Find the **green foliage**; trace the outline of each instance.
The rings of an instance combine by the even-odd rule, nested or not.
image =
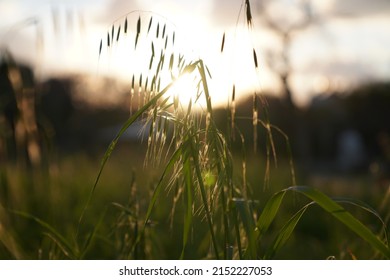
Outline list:
[[[332,215],[360,237],[366,241],[386,258],[390,258],[390,250],[387,241],[380,240],[374,233],[346,210],[338,203],[321,192],[313,188],[302,186],[294,186],[277,193],[270,199],[265,207],[263,212],[258,221],[258,226],[256,230],[259,232],[259,237],[261,237],[269,227],[273,220],[281,205],[286,192],[291,191],[301,193],[313,201],[307,204],[291,217],[281,230],[270,247],[265,255],[265,258],[272,258],[281,247],[286,243],[300,219],[310,205],[316,204]],[[359,202],[355,202],[356,206],[363,208]],[[378,215],[374,212],[377,217]]]

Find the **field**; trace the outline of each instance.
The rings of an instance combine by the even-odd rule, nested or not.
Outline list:
[[[251,94],[248,108],[238,106],[235,81],[228,81],[231,93],[225,110],[217,111],[213,106],[209,84],[212,74],[202,59],[189,59],[175,49],[175,32],[160,16],[149,13],[129,13],[113,23],[99,45],[99,59],[112,53],[120,42],[128,43],[133,52],[148,50],[142,66],[136,69],[129,80],[128,99],[129,110],[119,129],[109,135],[110,143],[95,146],[92,153],[86,150],[100,140],[86,131],[106,120],[101,114],[89,119],[75,118],[69,128],[77,134],[90,137],[79,148],[71,152],[57,148],[54,138],[66,130],[62,121],[45,126],[39,117],[40,112],[24,94],[28,87],[10,75],[20,70],[10,64],[6,78],[14,92],[16,114],[23,116],[3,130],[16,130],[2,138],[17,150],[14,155],[0,162],[0,259],[390,259],[390,251],[387,231],[390,217],[388,180],[380,182],[369,172],[338,172],[332,169],[308,168],[299,153],[297,146],[305,146],[304,122],[309,122],[289,101],[282,110],[273,111],[262,94],[256,91]],[[124,137],[135,126],[143,126],[144,142]],[[249,1],[243,1],[242,10],[248,30],[252,29],[252,17]],[[256,49],[248,49],[255,73],[260,69]],[[287,115],[286,131],[275,124],[272,116]],[[308,133],[330,136],[315,128]],[[223,33],[220,53],[228,43]],[[63,133],[57,140],[63,143],[67,134]],[[187,99],[181,98],[189,92],[193,94]],[[53,100],[49,104],[49,109],[56,104]],[[6,136],[14,132],[15,138]]]
[[[142,228],[151,195],[162,170],[162,165],[155,168],[143,168],[143,162],[145,149],[134,149],[134,144],[120,143],[102,174],[99,184],[81,222],[79,220],[99,169],[99,160],[80,154],[71,155],[61,158],[56,165],[37,173],[11,165],[2,170],[1,246],[0,255],[2,259],[62,259],[75,258],[98,259],[176,259],[181,257],[183,233],[183,228],[185,221],[185,198],[181,197],[175,202],[176,189],[164,189],[158,198],[141,240],[135,249],[131,248]],[[318,206],[312,206],[300,220],[289,240],[273,257],[280,259],[324,259],[328,258],[345,259],[360,259],[383,258],[371,246]],[[253,208],[254,215],[259,215],[272,194],[290,185],[291,176],[288,165],[282,162],[277,169],[273,168],[268,186],[264,187],[263,177],[264,158],[259,157],[248,159],[248,187],[256,204]],[[381,208],[377,212],[385,212],[387,203],[382,191],[368,191],[372,182],[367,178],[336,180],[326,182],[330,185],[341,184],[347,190],[327,188],[326,184],[321,185],[324,192],[330,195],[347,196],[364,201]],[[195,209],[184,255],[184,259],[214,258],[207,222],[201,209]],[[289,194],[285,199],[278,214],[267,233],[258,245],[260,253],[264,253],[287,220],[303,205],[309,201],[299,194]],[[345,205],[348,209],[374,232],[381,233],[381,223],[373,214],[353,205]],[[232,248],[232,257],[237,258],[237,248]],[[305,176],[298,174],[298,181],[306,181]],[[240,180],[242,176],[238,175],[236,180]]]

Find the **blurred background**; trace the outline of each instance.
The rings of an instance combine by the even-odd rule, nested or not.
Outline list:
[[[250,28],[246,27],[242,0],[163,1],[117,0],[47,1],[0,0],[0,201],[4,208],[18,206],[31,210],[45,212],[43,205],[23,206],[19,195],[30,193],[25,189],[19,193],[11,190],[14,185],[29,185],[28,180],[14,175],[23,167],[23,174],[35,173],[38,168],[54,198],[49,204],[60,203],[60,189],[81,187],[77,192],[88,193],[99,167],[99,163],[107,146],[129,115],[129,95],[133,71],[148,66],[149,58],[145,57],[146,65],[137,65],[131,57],[131,50],[113,47],[100,53],[99,44],[113,24],[134,10],[152,11],[172,23],[177,33],[177,46],[186,56],[204,59],[213,77],[210,81],[211,92],[221,129],[226,127],[226,107],[234,83],[237,93],[237,116],[252,117],[252,95],[254,91],[266,97],[271,122],[288,135],[296,168],[298,183],[322,188],[335,195],[353,195],[380,205],[390,183],[390,2],[386,0],[300,0],[251,0],[253,22]],[[130,186],[129,174],[134,170],[148,174],[149,170],[142,169],[144,143],[139,139],[139,127],[134,126],[123,137],[119,153],[115,154],[111,171],[107,171],[107,186],[113,193],[104,196],[107,201],[117,193],[127,194],[129,189],[110,185]],[[285,177],[276,175],[276,188],[284,188],[290,184],[288,168],[282,165],[289,160],[284,137],[275,132],[276,149],[282,163],[274,174],[288,173]],[[249,152],[253,144],[251,121],[236,120],[246,138]],[[262,184],[263,171],[258,171],[253,163],[253,184]],[[260,131],[258,157],[264,157],[266,138]],[[256,50],[259,63],[258,70],[253,67],[252,49]],[[127,15],[133,32],[138,14]],[[81,208],[80,198],[74,195],[67,201]],[[223,33],[225,36],[225,51],[220,52]],[[140,185],[150,184],[142,175]],[[75,165],[84,164],[80,175]],[[387,203],[381,208],[388,217]]]

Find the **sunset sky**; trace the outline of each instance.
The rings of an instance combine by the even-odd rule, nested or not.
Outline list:
[[[175,28],[180,51],[191,57],[204,59],[213,74],[212,84],[219,95],[227,94],[233,81],[240,91],[250,91],[277,92],[280,88],[278,77],[272,70],[278,63],[278,51],[282,46],[280,38],[265,26],[258,1],[251,0],[253,19],[253,27],[250,31],[246,28],[244,10],[238,18],[242,0],[200,0],[196,1],[180,0],[75,0],[59,1],[39,0],[35,1],[21,0],[0,0],[0,48],[7,47],[15,57],[35,65],[39,62],[41,74],[46,77],[53,73],[74,72],[88,73],[93,75],[105,73],[126,79],[130,74],[126,73],[127,64],[120,63],[121,59],[115,62],[114,53],[99,60],[98,51],[100,39],[105,37],[113,22],[129,12],[136,10],[151,11],[167,19]],[[291,64],[291,84],[294,91],[293,99],[299,104],[305,104],[313,95],[328,91],[345,89],[358,83],[379,80],[390,79],[390,0],[342,0],[312,0],[311,12],[315,20],[306,28],[293,34],[289,56]],[[278,24],[293,22],[299,18],[301,11],[294,9],[294,0],[275,0],[267,11]],[[252,48],[258,53],[259,65],[258,72],[253,68]],[[226,35],[226,45],[224,53],[220,53],[221,41],[224,31]],[[122,52],[118,49],[116,55],[124,57]],[[43,51],[38,51],[39,41]],[[137,15],[133,15],[135,25]]]

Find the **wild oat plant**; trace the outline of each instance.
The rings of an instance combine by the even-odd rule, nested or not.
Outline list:
[[[143,60],[149,65],[139,65],[140,69],[148,68],[147,74],[132,75],[130,94],[131,103],[136,100],[138,108],[131,115],[110,145],[103,158],[99,174],[91,193],[91,199],[98,184],[102,170],[123,133],[136,121],[143,121],[148,132],[146,164],[159,164],[164,166],[163,172],[154,187],[146,213],[140,215],[138,207],[117,206],[122,210],[121,215],[135,218],[132,230],[127,232],[127,236],[133,234],[126,246],[125,258],[137,258],[150,227],[154,209],[159,200],[167,198],[166,192],[173,193],[171,204],[172,209],[171,220],[175,215],[179,201],[183,211],[179,213],[183,220],[181,231],[181,254],[176,257],[183,259],[187,257],[187,248],[201,247],[206,243],[206,250],[194,253],[198,258],[231,259],[264,259],[274,258],[276,253],[288,240],[302,216],[310,206],[316,204],[329,213],[370,244],[372,248],[385,258],[390,258],[390,253],[385,224],[373,209],[358,201],[336,199],[332,199],[314,188],[296,185],[292,156],[290,159],[292,186],[273,194],[264,205],[259,205],[259,201],[248,192],[246,181],[246,171],[245,152],[243,153],[241,174],[244,180],[236,180],[231,145],[234,135],[239,135],[245,150],[245,140],[235,124],[235,85],[232,83],[232,95],[229,102],[228,131],[223,133],[216,125],[208,83],[211,76],[210,72],[202,59],[187,61],[185,56],[175,50],[175,32],[165,19],[150,13],[139,12],[135,24],[135,32],[129,32],[129,19],[134,13],[129,14],[115,23],[107,34],[107,38],[100,41],[99,56],[105,51],[111,51],[126,33],[133,38],[135,52],[141,43],[144,49],[149,44],[149,59]],[[288,137],[268,120],[266,103],[258,94],[254,92],[252,116],[254,144],[257,143],[257,130],[263,127],[268,138],[265,177],[266,182],[268,176],[270,156],[276,161],[276,149],[273,143],[273,133],[278,133],[285,137],[288,149]],[[261,242],[276,217],[287,192],[300,193],[312,201],[305,205],[289,219],[272,240],[265,245]],[[381,221],[383,226],[382,237],[378,236],[342,207],[342,203],[349,203],[371,213]],[[182,104],[179,100],[181,93],[174,86],[185,76],[191,76],[194,88],[184,89],[196,92],[188,104]],[[196,220],[207,222],[208,233],[204,239],[200,241],[194,237]],[[252,29],[252,18],[249,0],[243,2],[247,27]],[[192,107],[201,100],[206,104],[199,112],[193,113]],[[257,55],[254,48],[250,50],[253,54],[254,72],[258,67]],[[223,33],[221,47],[223,53],[227,37]],[[258,116],[261,109],[263,120]],[[194,240],[198,240],[199,244],[193,244]],[[131,111],[135,105],[130,104]]]

